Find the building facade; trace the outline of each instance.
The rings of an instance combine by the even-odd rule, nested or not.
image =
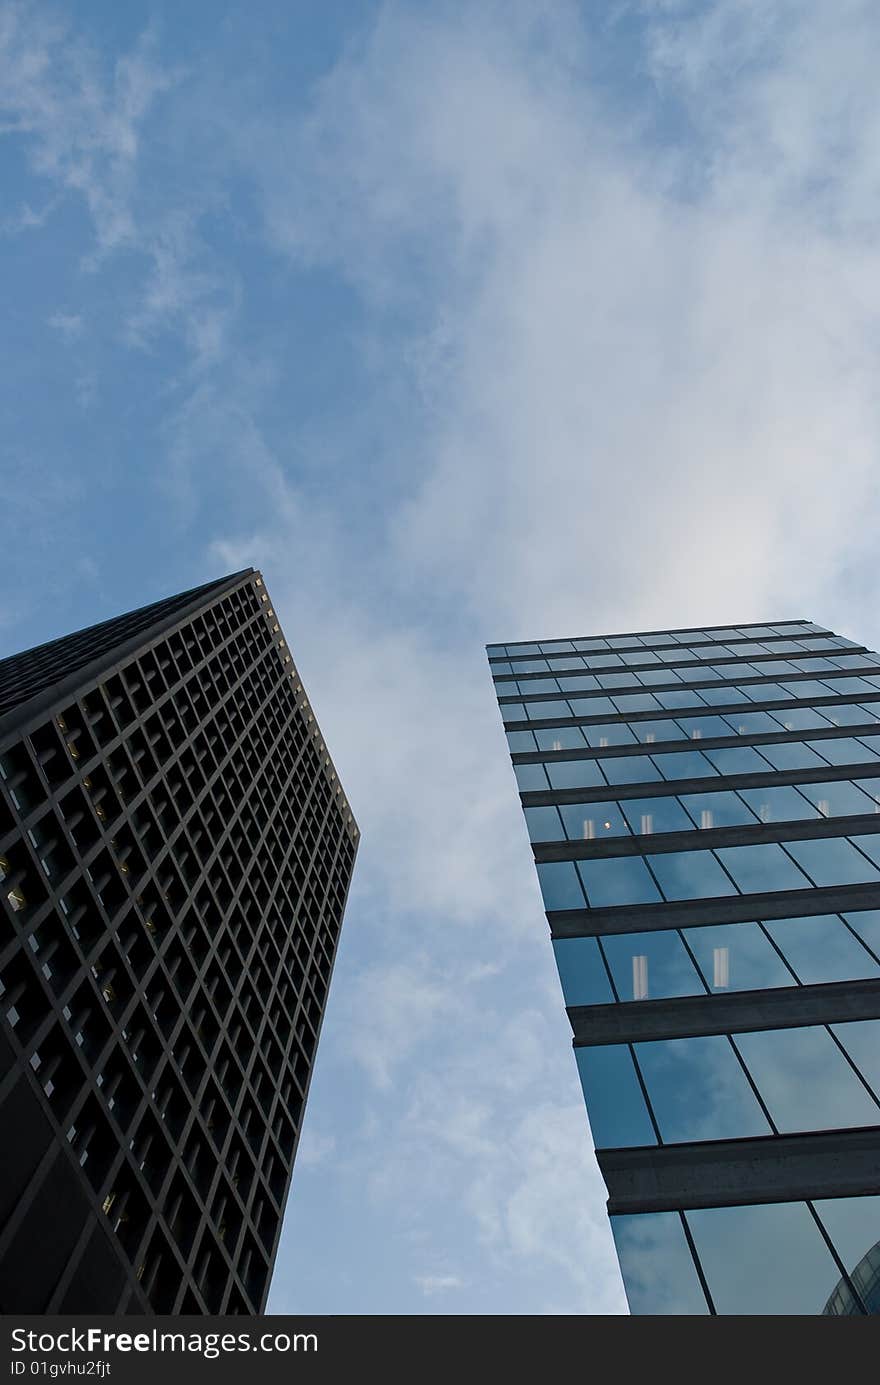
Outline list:
[[[880,656],[807,621],[655,632],[487,647],[541,887],[630,1311],[642,1314],[860,1314],[877,1312],[880,1227]]]
[[[0,1312],[259,1314],[265,1303],[359,835],[259,573],[249,569],[0,662]]]

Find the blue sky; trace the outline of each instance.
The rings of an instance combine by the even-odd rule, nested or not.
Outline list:
[[[702,0],[367,3],[338,0],[56,5],[0,2],[0,228],[4,271],[0,387],[2,655],[249,564],[261,567],[363,833],[272,1292],[272,1311],[354,1313],[596,1313],[625,1311],[547,934],[484,656],[485,642],[667,626],[808,617],[876,645],[880,309],[877,54],[880,13],[864,0]]]

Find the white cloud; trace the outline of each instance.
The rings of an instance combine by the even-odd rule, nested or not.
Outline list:
[[[464,1282],[459,1276],[451,1274],[426,1274],[415,1276],[415,1282],[427,1298],[437,1294],[465,1288]]]
[[[65,341],[72,342],[81,337],[83,330],[83,320],[81,315],[57,312],[48,318],[48,325],[58,332]]]

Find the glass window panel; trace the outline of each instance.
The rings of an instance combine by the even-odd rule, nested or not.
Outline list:
[[[665,741],[682,740],[682,734],[677,721],[671,718],[666,719],[635,722],[631,723],[631,730],[638,741],[647,744],[652,744]]]
[[[760,752],[775,769],[788,771],[808,768],[821,768],[824,762],[813,750],[800,741],[770,745],[763,745]]]
[[[548,790],[548,783],[543,765],[534,763],[530,764],[518,764],[513,767],[519,790],[523,792]]]
[[[509,750],[513,753],[534,752],[536,748],[536,745],[533,733],[526,731],[507,731],[506,736]]]
[[[830,659],[823,657],[809,657],[798,660],[796,666],[799,671],[812,673],[832,670],[835,666]]]
[[[555,692],[559,691],[557,680],[554,678],[538,678],[527,680],[521,680],[518,685],[518,689],[523,695],[527,696],[536,695],[540,693]]]
[[[678,1212],[650,1213],[614,1215],[610,1220],[630,1311],[633,1315],[701,1315],[709,1312]]]
[[[875,723],[880,721],[880,702],[867,702],[859,705],[865,721]]]
[[[749,685],[744,689],[751,701],[758,703],[768,701],[785,700],[792,695],[784,687],[774,683],[768,683],[757,685]]]
[[[748,702],[749,700],[741,689],[733,686],[723,686],[711,688],[703,688],[700,692],[701,699],[709,705],[724,706]]]
[[[581,639],[573,641],[575,649],[581,651],[589,651],[608,648],[607,641],[600,638],[593,638],[591,639]]]
[[[627,672],[609,673],[597,675],[597,682],[601,688],[609,689],[625,688],[639,686],[639,679],[637,675]]]
[[[595,787],[604,783],[598,764],[595,760],[582,759],[547,763],[546,768],[551,787],[555,789]]]
[[[600,762],[604,773],[609,783],[619,784],[647,782],[659,780],[661,776],[650,758],[646,756],[632,755],[613,758],[603,758]]]
[[[620,805],[634,833],[651,834],[679,831],[694,830],[694,825],[676,797],[669,796],[664,797],[632,799],[624,800]]]
[[[806,742],[807,745],[827,761],[833,764],[861,764],[872,757],[866,755],[861,741],[850,737],[838,737]]]
[[[525,720],[526,716],[524,711],[523,704],[519,703],[504,702],[499,704],[503,722],[509,722]]]
[[[676,642],[674,636],[670,634],[652,632],[644,636],[645,643],[653,647],[674,645]]]
[[[613,667],[620,667],[622,663],[621,656],[617,654],[609,653],[591,655],[587,661],[588,666],[592,669],[605,669]]]
[[[565,828],[567,837],[571,840],[594,840],[604,837],[629,836],[626,822],[618,804],[613,802],[562,804],[559,809]]]
[[[576,656],[554,656],[549,661],[549,666],[551,670],[556,672],[568,670],[584,669],[587,665],[586,661],[583,657],[575,655]]]
[[[880,736],[866,735],[859,737],[860,744],[868,749],[871,753],[872,758],[880,758]]]
[[[577,676],[563,675],[557,680],[561,691],[566,693],[587,692],[598,688],[598,683],[595,677],[588,675]]]
[[[526,715],[529,720],[544,720],[554,718],[564,718],[571,715],[569,704],[562,700],[547,700],[545,701],[530,701],[525,703]]]
[[[659,686],[680,681],[678,674],[670,669],[643,669],[639,675],[642,683],[647,686]],[[689,701],[694,701],[692,696]],[[689,703],[679,705],[691,705]]]
[[[670,752],[656,756],[655,763],[660,770],[666,780],[702,778],[716,775],[717,771],[704,754],[698,751]]]
[[[585,743],[584,737],[579,727],[550,727],[535,730],[535,735],[537,743],[539,749],[545,751],[557,751],[568,749],[583,748]]]
[[[722,897],[738,893],[736,888],[711,852],[701,849],[652,855],[646,858],[667,900]]]
[[[806,1204],[793,1202],[700,1209],[685,1214],[717,1314],[727,1315],[819,1315],[839,1280],[839,1269]]]
[[[563,839],[563,833],[558,813],[555,807],[549,806],[525,807],[524,814],[531,842],[559,841]]]
[[[709,793],[681,795],[681,802],[693,818],[696,825],[702,829],[720,828],[755,823],[755,816],[733,791],[720,791]]]
[[[541,642],[540,647],[540,652],[544,654],[551,654],[569,652],[573,651],[573,643],[569,640],[556,640],[558,641]]]
[[[770,1133],[770,1127],[725,1034],[639,1043],[635,1045],[636,1055],[663,1142],[675,1143],[756,1136]]]
[[[814,680],[802,679],[788,681],[783,685],[789,696],[800,699],[819,697],[827,697],[829,693],[828,686],[824,683]]]
[[[729,734],[731,728],[737,735],[752,734],[778,733],[779,727],[779,721],[768,713],[763,711],[745,711],[728,716],[724,721],[728,728],[724,733],[720,731],[715,734]]]
[[[776,988],[794,985],[796,981],[756,921],[688,928],[684,935],[696,958],[707,984],[713,992]]]
[[[759,893],[808,887],[809,881],[777,844],[764,843],[716,849],[717,853],[743,893]]]
[[[501,661],[493,661],[491,666],[493,676],[507,674],[511,674],[512,670],[512,666],[509,662]]]
[[[551,672],[551,667],[546,659],[517,659],[512,662],[510,667],[512,672],[517,674],[526,673]]]
[[[575,1054],[595,1147],[599,1148],[656,1145],[656,1139],[628,1046],[624,1045],[577,1047]]]
[[[821,815],[825,817],[880,813],[880,804],[850,781],[842,780],[806,784],[799,786],[802,794],[815,804]]]
[[[867,855],[871,861],[880,866],[880,836],[873,834],[862,834],[851,837],[851,841],[856,847]]]
[[[876,955],[880,956],[880,910],[861,910],[844,913],[844,918]]]
[[[880,1282],[878,1278],[878,1246],[880,1242],[880,1195],[815,1200],[813,1204],[840,1258],[862,1296],[869,1313],[877,1314],[880,1309]],[[844,1311],[853,1312],[844,1299]]]
[[[832,679],[828,679],[825,683],[826,689],[835,694],[860,694],[872,690],[872,685],[863,678],[859,677],[840,677]]]
[[[508,653],[513,657],[521,655],[535,655],[539,653],[539,647],[537,643],[525,642],[519,642],[515,644],[507,647]]]
[[[697,666],[684,666],[679,669],[679,675],[684,682],[702,682],[714,679],[720,680],[733,676],[730,665],[726,670],[705,664]],[[737,677],[740,672],[737,668]]]
[[[863,1076],[871,1086],[876,1094],[880,1094],[880,1020],[874,1019],[831,1025],[832,1029],[837,1036]]]
[[[663,930],[648,932],[603,936],[602,947],[611,969],[617,993],[622,1001],[652,999],[705,993],[700,977],[677,932]]]
[[[596,748],[626,744],[636,744],[636,738],[630,728],[624,722],[594,724],[582,727],[584,736],[591,747]]]
[[[615,706],[621,713],[628,714],[632,712],[651,711],[657,710],[659,705],[656,698],[652,694],[642,693],[614,697]]]
[[[631,634],[624,634],[619,636],[609,637],[607,641],[608,648],[623,648],[640,644],[641,640],[639,636]]]
[[[487,648],[487,655],[490,659],[496,656],[504,657],[506,654],[506,647],[502,645],[489,645]]]
[[[768,648],[765,644],[747,640],[746,642],[738,644],[735,647],[737,654],[747,657],[759,655],[767,653]]]
[[[783,660],[769,659],[760,661],[756,666],[760,673],[765,676],[779,677],[797,672],[798,668],[797,664]]]
[[[672,690],[656,694],[656,700],[665,710],[674,710],[703,704],[703,696],[706,690],[699,693],[693,690]]]
[[[818,984],[880,975],[880,967],[837,915],[821,915],[764,921],[764,927],[777,944],[803,984]]]
[[[857,1077],[824,1026],[806,1026],[798,1028],[769,1030],[735,1035],[735,1041],[776,1127],[783,1133],[821,1129],[834,1129],[872,1125],[880,1122],[880,1110]]]
[[[817,886],[857,883],[880,879],[880,871],[844,838],[829,838],[786,843],[786,848]]]
[[[787,730],[808,730],[826,726],[831,724],[827,716],[816,708],[780,708],[774,714],[779,723]]]
[[[752,747],[745,746],[726,749],[707,750],[705,754],[720,773],[727,775],[769,772],[768,764]]]
[[[544,904],[546,910],[584,909],[584,900],[576,870],[573,862],[550,862],[537,864],[537,871]]]
[[[820,818],[821,814],[816,806],[804,798],[794,787],[773,786],[754,789],[743,789],[739,791],[741,797],[749,805],[760,820],[766,823]]]
[[[584,938],[558,939],[553,942],[554,953],[566,1006],[613,1003],[614,996],[596,938]]]
[[[709,737],[730,736],[730,727],[724,719],[715,715],[697,715],[677,718],[685,736],[695,740]]]
[[[570,704],[574,714],[580,716],[602,716],[615,714],[616,709],[611,699],[603,696],[597,696],[588,698],[572,699]]]
[[[802,652],[802,647],[796,640],[788,639],[780,639],[774,641],[772,647],[776,652],[783,653],[798,653]]]
[[[640,856],[628,856],[578,862],[578,868],[587,893],[588,902],[591,908],[661,901],[658,889]]]
[[[825,710],[824,714],[834,726],[865,724],[865,711],[857,704],[844,704],[829,705]]]

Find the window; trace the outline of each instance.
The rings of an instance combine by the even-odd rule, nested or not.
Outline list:
[[[550,806],[526,807],[524,813],[531,842],[559,841],[563,836],[559,815],[555,807]]]
[[[745,893],[774,891],[807,888],[810,882],[777,844],[763,843],[754,845],[719,848],[716,853],[740,888]]]
[[[546,911],[584,908],[584,899],[573,862],[550,862],[537,864],[537,871],[544,904]]]
[[[627,1045],[579,1047],[575,1050],[577,1065],[586,1103],[595,1146],[599,1148],[655,1145],[657,1141],[637,1078],[630,1050]]]
[[[559,809],[565,828],[566,836],[571,840],[593,840],[608,836],[629,836],[626,822],[618,804],[610,802],[559,805]]]
[[[748,804],[760,821],[766,823],[820,818],[821,814],[818,809],[793,787],[780,786],[740,790],[740,796]]]
[[[819,1314],[839,1280],[839,1270],[806,1204],[791,1202],[694,1210],[684,1213],[717,1313],[728,1315],[760,1315]]]
[[[880,879],[880,871],[844,838],[832,838],[789,842],[786,846],[791,855],[818,886],[849,884]]]
[[[607,935],[602,938],[602,947],[610,967],[616,989],[621,1001],[652,999],[705,993],[705,988],[676,930],[658,930],[649,932]]]
[[[571,1006],[613,1003],[614,997],[596,937],[558,939],[553,942],[554,953],[566,1006]]]
[[[735,894],[737,889],[710,851],[692,850],[650,856],[646,858],[667,900],[721,897]]]
[[[765,928],[803,984],[817,984],[880,975],[880,967],[837,915],[818,915],[764,921]]]
[[[636,743],[636,738],[628,725],[618,723],[606,723],[586,726],[582,729],[589,745],[594,748]]]
[[[636,1043],[634,1049],[663,1143],[673,1143],[747,1137],[772,1133],[726,1034]]]
[[[588,902],[591,908],[637,904],[662,900],[661,896],[641,856],[627,856],[578,862],[578,869],[586,891]]]
[[[697,751],[663,753],[656,758],[655,762],[666,780],[702,778],[714,776],[718,773],[705,754]]]
[[[880,1123],[880,1111],[824,1026],[805,1027],[736,1034],[734,1040],[778,1130],[783,1133],[875,1125]]]
[[[599,786],[605,783],[600,770],[598,760],[566,760],[547,764],[546,768],[551,787],[555,789],[584,788]]]
[[[631,799],[623,801],[620,805],[633,832],[639,834],[651,834],[675,831],[685,831],[694,830],[694,825],[676,798],[671,796],[664,797]]]
[[[694,927],[684,930],[684,937],[696,959],[707,985],[713,992],[774,988],[795,985],[795,978],[786,966],[757,922],[750,921],[722,925]]]
[[[610,1220],[631,1314],[686,1315],[708,1314],[708,1309],[678,1211],[657,1213],[613,1215]]]
[[[743,803],[738,795],[731,791],[718,791],[709,793],[682,795],[680,800],[700,829],[709,829],[751,824],[755,823],[755,814]]]
[[[599,762],[609,783],[619,784],[647,782],[660,779],[660,775],[651,759],[645,756],[635,755],[610,759],[603,759]]]
[[[584,747],[584,738],[579,728],[575,727],[552,727],[536,730],[534,734],[537,742],[538,748],[543,751],[556,751],[566,749],[576,749]]]

